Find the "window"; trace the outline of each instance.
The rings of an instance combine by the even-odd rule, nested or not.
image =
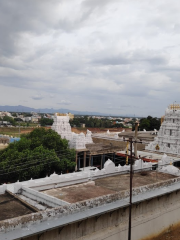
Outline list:
[[[168,143],[168,147],[170,148],[170,143]]]
[[[170,130],[170,137],[172,134],[172,130]]]

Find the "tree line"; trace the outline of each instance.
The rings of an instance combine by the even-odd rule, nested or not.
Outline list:
[[[110,120],[106,118],[101,118],[101,119],[85,116],[83,117],[75,117],[74,119],[70,120],[70,124],[73,128],[73,126],[80,127],[81,127],[81,124],[85,124],[86,127],[99,128],[115,128],[119,127],[126,128],[126,126],[125,126],[121,123],[113,123],[119,120],[118,119],[116,120]]]

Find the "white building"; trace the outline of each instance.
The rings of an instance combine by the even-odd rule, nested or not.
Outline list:
[[[69,146],[70,148],[79,149],[84,149],[86,148],[86,144],[91,143],[93,143],[91,135],[91,133],[88,129],[86,135],[83,133],[78,134],[74,133],[71,131],[71,127],[69,123],[69,116],[66,114],[60,114],[56,113],[54,118],[54,122],[51,128],[51,129],[55,131],[60,135],[61,135],[61,138],[64,138],[68,140],[69,142]]]
[[[165,112],[164,120],[161,126],[157,136],[154,140],[154,141],[149,144],[146,148],[148,150],[163,152],[165,153],[180,154],[180,105],[176,104],[173,104],[168,107]]]

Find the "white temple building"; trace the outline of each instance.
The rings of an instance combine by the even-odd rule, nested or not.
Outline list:
[[[157,135],[157,137],[155,137],[154,141],[149,144],[146,148],[148,150],[160,152],[176,154],[180,154],[180,105],[178,104],[173,104],[168,107],[165,112],[164,120]]]
[[[69,142],[69,146],[70,148],[79,149],[84,149],[86,148],[86,144],[93,143],[92,136],[90,135],[92,135],[91,131],[87,130],[87,134],[86,135],[83,133],[77,134],[71,131],[71,127],[69,121],[69,117],[67,114],[63,114],[55,113],[54,120],[54,122],[51,128],[51,129],[55,131],[60,135],[61,135],[61,138],[64,138],[68,140]]]

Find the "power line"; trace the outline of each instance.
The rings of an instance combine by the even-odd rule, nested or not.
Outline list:
[[[39,165],[43,165],[44,164],[42,163],[46,164],[54,162],[59,163],[63,160],[60,159],[60,162],[57,161],[59,160],[53,161],[48,161],[47,163],[43,163],[46,161],[51,159],[49,159],[47,158],[51,155],[48,155],[45,159],[41,160],[43,159],[39,159],[32,162],[28,162],[20,164],[14,165],[12,166],[15,167],[21,167],[23,164],[23,166],[27,166],[33,164],[37,164],[35,165],[36,167],[38,162]],[[1,169],[0,172],[4,171],[8,171],[6,170],[10,167],[6,166],[6,168]],[[121,162],[125,163],[125,160],[118,160],[118,163]],[[61,155],[60,157],[69,156],[67,155]],[[125,165],[126,164],[122,165],[125,166]],[[24,169],[23,167],[22,169]],[[39,162],[40,161],[42,162]]]
[[[16,167],[23,165],[27,165],[35,163],[38,161],[42,161],[42,158],[38,158],[40,159],[37,159],[33,161],[24,162],[19,164],[14,164],[13,167],[17,166]],[[65,157],[69,157],[72,155],[68,154],[62,154],[58,156],[55,156],[59,158]],[[1,170],[0,171],[3,171],[10,166],[11,168],[11,165],[7,165],[6,168],[4,168]],[[51,156],[49,153],[43,161],[45,161],[45,159],[49,159],[47,158]],[[41,155],[38,155],[38,157],[42,156],[45,154]],[[62,160],[60,159],[59,159],[60,161]]]
[[[41,166],[51,163],[55,162],[58,163],[57,161],[51,161],[47,163],[43,163],[42,165],[42,163],[35,165],[31,167],[26,168],[22,168],[18,170],[9,172],[8,173],[0,174],[0,176],[2,176],[10,174],[16,172],[23,171],[27,169],[29,169],[33,167],[41,165]]]
[[[36,156],[36,154],[32,155],[29,157],[19,158],[13,159],[9,159],[9,161],[13,162],[14,161],[24,159],[28,159],[33,158],[37,156],[40,156],[39,152]],[[54,151],[54,153],[60,153],[63,151]],[[42,153],[42,155],[43,155],[47,153]],[[68,151],[69,150],[62,150],[64,151]],[[68,152],[68,154],[72,154],[69,152]],[[50,151],[52,150],[46,149]],[[1,162],[3,162],[2,160]]]

